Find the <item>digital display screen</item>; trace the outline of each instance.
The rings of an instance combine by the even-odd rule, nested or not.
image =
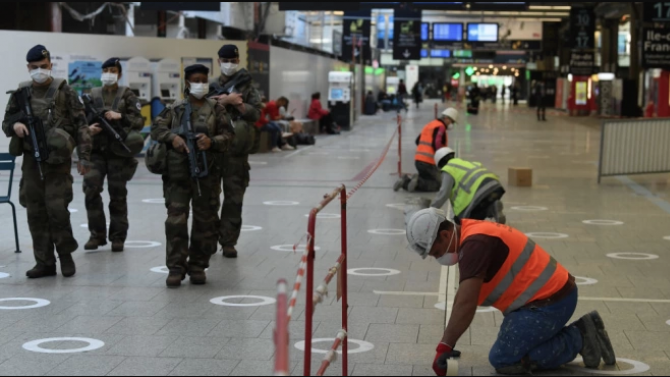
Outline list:
[[[422,23],[421,28],[421,37],[422,41],[428,41],[429,39],[429,24],[427,23]]]
[[[463,40],[463,24],[459,23],[433,23],[433,41],[444,41],[459,42]]]
[[[451,56],[451,51],[449,50],[431,50],[431,57],[434,58],[450,58]]]
[[[131,91],[136,95],[134,96],[140,97],[140,91],[137,89],[131,89]]]
[[[333,101],[338,101],[343,99],[344,97],[344,90],[342,89],[331,89],[330,96],[330,100]]]
[[[499,25],[491,23],[469,23],[468,26],[468,41],[473,42],[498,42],[499,34]]]
[[[421,52],[421,58],[428,58],[428,50],[422,49]]]

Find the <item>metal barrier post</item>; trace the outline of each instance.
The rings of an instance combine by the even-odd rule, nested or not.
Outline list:
[[[398,173],[400,179],[403,175],[402,170],[402,118],[400,114],[398,114],[398,152],[399,156],[398,167]]]
[[[438,113],[439,111],[438,104],[435,104],[434,111],[435,115],[435,119],[438,119]]]
[[[274,335],[276,347],[275,364],[275,376],[290,376],[289,363],[289,335],[288,331],[289,323],[287,316],[287,281],[282,279],[278,283],[277,309],[276,324],[276,329]]]
[[[315,257],[314,244],[314,240],[316,221],[316,217],[318,213],[317,209],[313,209],[310,214],[308,229],[308,233],[310,236],[308,240],[307,271],[307,279],[306,288],[307,296],[306,300],[305,349],[305,355],[304,376],[310,376],[311,374],[313,327],[313,309],[314,305],[313,301],[314,283],[314,263]]]
[[[342,244],[342,255],[344,256],[340,272],[341,280],[342,304],[342,328],[348,335],[348,260],[348,251],[347,218],[347,194],[344,185],[341,194],[341,222],[342,232],[341,236]],[[348,337],[343,341],[342,348],[343,376],[348,376]]]

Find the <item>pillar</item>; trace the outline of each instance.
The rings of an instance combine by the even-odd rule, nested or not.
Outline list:
[[[53,32],[58,32],[58,33],[62,32],[62,12],[58,2],[51,2],[47,3],[49,7],[50,25],[50,31]]]

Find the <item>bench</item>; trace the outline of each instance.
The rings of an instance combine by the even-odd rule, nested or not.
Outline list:
[[[266,131],[261,131],[260,134],[260,145],[258,153],[261,154],[265,153],[269,153],[271,150],[271,146],[270,133]],[[286,132],[282,134],[282,138],[285,140],[293,136],[293,135],[294,134]]]

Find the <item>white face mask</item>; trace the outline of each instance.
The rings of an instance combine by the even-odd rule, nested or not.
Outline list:
[[[447,248],[447,252],[442,257],[436,260],[442,265],[449,267],[454,266],[459,263],[459,252],[453,253],[449,253],[455,238],[458,244],[457,235],[457,230],[455,224],[453,234],[453,235],[449,244]]]
[[[198,83],[190,83],[190,94],[197,99],[201,99],[207,94],[209,90],[209,86],[208,84]]]
[[[35,70],[30,71],[30,75],[33,81],[39,84],[43,84],[48,81],[51,77],[51,70],[37,69]]]
[[[111,86],[115,85],[118,81],[118,74],[112,73],[103,73],[101,79],[102,83],[106,86]]]
[[[230,63],[221,63],[221,72],[226,76],[231,76],[237,72],[239,66],[238,64]]]

